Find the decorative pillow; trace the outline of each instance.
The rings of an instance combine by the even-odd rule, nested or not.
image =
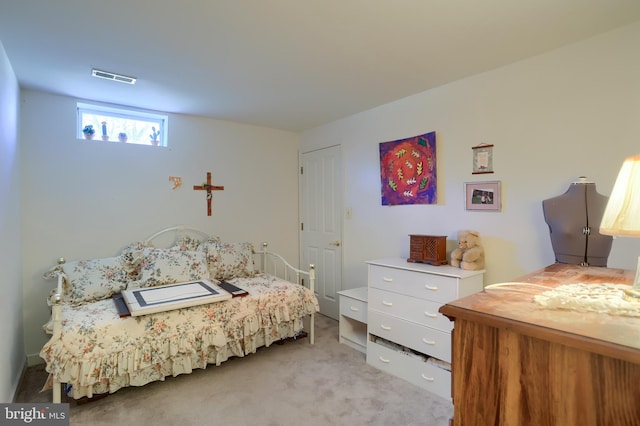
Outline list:
[[[204,251],[179,250],[174,247],[170,249],[162,248],[154,248],[148,247],[143,250],[143,257],[141,273],[142,287],[150,287],[167,284],[190,281],[201,279],[209,279],[209,274],[206,257]]]
[[[144,257],[144,249],[153,247],[149,242],[134,242],[124,247],[120,254],[123,260],[124,266],[126,270],[134,275],[133,279],[141,279],[142,277],[141,271],[142,267],[142,261]],[[189,235],[185,235],[177,240],[170,249],[182,251],[195,251],[200,249],[202,242],[196,238]],[[218,236],[211,236],[207,241],[221,242]]]
[[[255,273],[253,261],[253,248],[252,244],[248,242],[234,243],[225,243],[209,241],[200,246],[207,254],[207,260],[210,277],[219,280],[244,277],[253,277]]]
[[[66,275],[63,286],[63,301],[75,305],[108,298],[126,288],[130,277],[123,265],[122,258],[118,257],[73,261],[56,266],[44,274],[44,278],[56,278],[61,271]]]
[[[183,251],[185,250],[194,251],[200,249],[202,243],[211,241],[219,243],[221,239],[217,236],[210,236],[204,241],[196,237],[189,235],[183,235],[177,240],[171,248],[176,249]]]
[[[197,250],[201,243],[202,242],[198,239],[189,235],[185,235],[178,239],[172,248],[177,249],[181,251],[193,251]]]
[[[145,247],[149,247],[146,242],[135,242],[124,247],[120,254],[125,270],[132,275],[133,279],[139,279],[141,275],[141,268],[143,257],[143,251]]]

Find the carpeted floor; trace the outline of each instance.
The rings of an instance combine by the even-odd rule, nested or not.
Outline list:
[[[422,425],[431,426],[448,425],[454,411],[451,403],[405,381],[382,372],[366,364],[364,355],[338,342],[338,322],[322,315],[316,315],[316,345],[310,345],[307,338],[259,349],[257,353],[241,358],[233,358],[218,367],[211,366],[206,369],[138,387],[122,389],[107,397],[83,405],[70,400],[70,425],[104,425],[121,424],[144,425],[301,425]],[[28,368],[16,396],[16,402],[47,402],[51,400],[51,391],[39,392],[47,376],[42,364]]]

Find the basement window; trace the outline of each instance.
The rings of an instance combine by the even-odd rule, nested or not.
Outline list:
[[[77,103],[77,138],[82,139],[89,139],[97,141],[123,143],[167,147],[167,139],[168,116],[159,114],[106,106]]]

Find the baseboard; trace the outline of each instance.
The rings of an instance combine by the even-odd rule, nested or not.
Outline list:
[[[37,352],[36,354],[31,354],[27,355],[27,366],[31,366],[41,364],[45,363],[44,362],[44,361]]]
[[[15,403],[18,392],[23,382],[27,369],[27,360],[25,357],[25,359],[22,366],[21,373],[18,380],[17,381],[14,390],[13,388],[13,393],[12,402]]]
[[[21,373],[17,382],[15,389],[13,389],[13,395],[12,402],[17,402],[16,398],[25,378],[28,368],[35,365],[44,364],[44,360],[37,354],[30,354],[32,355],[27,355],[23,362]]]

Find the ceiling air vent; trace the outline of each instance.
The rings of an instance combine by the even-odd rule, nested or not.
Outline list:
[[[99,70],[94,68],[92,71],[92,76],[94,77],[101,78],[114,81],[131,84],[135,84],[136,78],[118,74],[112,73],[107,71]]]

